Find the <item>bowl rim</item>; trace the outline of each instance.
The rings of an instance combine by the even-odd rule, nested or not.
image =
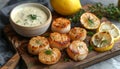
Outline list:
[[[45,6],[39,3],[25,3],[18,5],[11,10],[10,15],[10,20],[9,18],[10,22],[11,24],[11,22],[17,26],[25,28],[34,28],[43,27],[47,25],[48,23],[51,23],[52,19],[52,15],[50,10]],[[46,23],[40,24],[42,25],[32,26],[33,27],[29,26],[29,27],[23,26],[16,24],[12,18],[13,11],[18,9],[15,8],[19,8],[17,7],[21,6],[24,5],[24,6],[27,5],[33,5],[41,7],[45,9],[46,11],[44,11],[43,9],[43,11],[47,14],[46,12],[47,10],[48,14],[50,14],[46,16],[48,17],[47,20],[44,22]],[[49,21],[50,21],[51,22],[49,22]]]

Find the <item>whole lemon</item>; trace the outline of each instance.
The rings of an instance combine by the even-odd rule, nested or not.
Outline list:
[[[50,0],[51,5],[56,12],[62,15],[70,15],[74,14],[81,9],[81,5],[80,0]]]

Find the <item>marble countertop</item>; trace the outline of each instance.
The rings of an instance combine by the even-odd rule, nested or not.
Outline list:
[[[6,24],[7,23],[5,23],[0,20],[0,66],[2,66],[14,53],[10,50],[11,49],[6,46],[9,46],[7,42],[4,38],[4,35],[2,34],[2,30]],[[91,66],[85,69],[120,69],[120,55],[117,56],[112,58],[111,58],[105,61],[103,61],[94,65]],[[0,0],[0,8],[4,13],[0,13],[0,15],[1,17],[1,14],[5,14],[3,15],[8,16],[8,13],[10,13],[6,11],[10,11],[12,7],[16,6],[14,5],[13,6],[11,1],[10,4],[12,5],[8,5],[6,9],[4,6],[9,2],[7,1],[10,1],[10,0],[5,0]],[[93,3],[93,4],[97,2],[101,2],[105,5],[108,5],[110,3],[115,3],[113,4],[117,5],[118,0],[81,0],[81,4],[83,5],[89,3]],[[48,6],[50,6],[49,1],[50,0],[26,0],[29,1],[37,1],[41,3],[42,2],[43,3],[47,3]],[[119,27],[120,30],[120,23],[116,21],[111,21]],[[15,0],[11,0],[12,2],[13,1],[17,2],[22,1],[26,1],[24,0],[16,0],[16,1]],[[20,69],[18,66],[17,69]],[[49,7],[50,8],[51,10],[51,7]]]

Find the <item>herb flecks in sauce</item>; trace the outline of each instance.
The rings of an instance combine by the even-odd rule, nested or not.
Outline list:
[[[21,21],[19,20],[17,21],[15,22],[18,23]]]
[[[13,18],[14,22],[17,22],[18,25],[26,27],[34,27],[42,24],[45,23],[46,19],[47,21],[47,15],[42,9],[35,7],[24,7],[20,9],[14,13],[15,16]]]
[[[52,54],[52,51],[51,50],[47,50],[46,49],[45,54],[50,55]]]
[[[27,16],[32,20],[36,20],[37,19],[37,15],[31,14]]]

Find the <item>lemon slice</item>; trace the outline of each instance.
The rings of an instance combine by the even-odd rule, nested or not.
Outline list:
[[[109,32],[99,32],[95,34],[94,34],[91,39],[91,42],[90,42],[92,46],[93,46],[96,51],[102,52],[107,51],[113,48],[114,42],[113,38],[110,34]]]
[[[95,14],[89,13],[88,12],[83,14],[82,15],[80,18],[81,24],[87,29],[92,29],[90,30],[95,29],[96,29],[100,26],[100,22],[99,18],[94,15]]]
[[[102,32],[105,31],[109,32],[114,39],[114,41],[117,41],[120,37],[120,32],[118,28],[118,27],[113,24],[109,22],[104,22],[102,23],[101,24],[99,28],[98,27],[98,32]]]

